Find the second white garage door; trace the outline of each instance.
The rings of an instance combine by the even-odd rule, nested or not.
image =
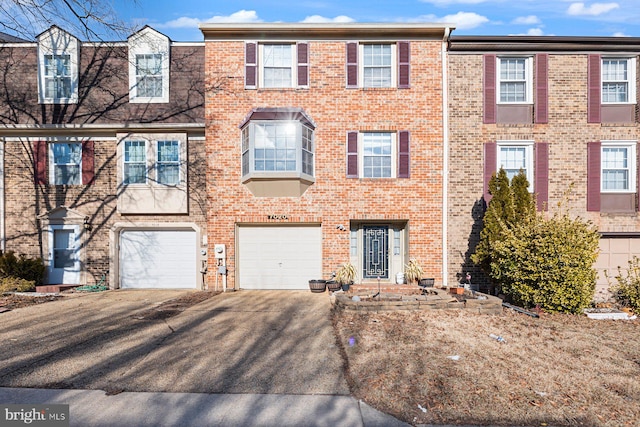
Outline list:
[[[308,280],[322,278],[322,259],[321,226],[274,226],[270,227],[242,226],[238,228],[238,269],[239,288],[244,289],[308,289]]]
[[[136,231],[122,231],[120,237],[120,288],[195,288],[197,283],[196,244],[196,233],[192,230],[150,230]]]
[[[624,269],[628,269],[628,261],[632,259],[634,255],[640,255],[640,237],[604,237],[600,239],[600,253],[595,266],[598,273],[595,298],[596,301],[601,301],[608,300],[610,296],[609,289],[609,285],[617,284],[615,276],[619,274],[618,267]]]

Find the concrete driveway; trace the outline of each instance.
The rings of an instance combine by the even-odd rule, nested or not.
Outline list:
[[[164,302],[192,291],[138,290],[119,290],[78,296],[0,314],[0,387],[63,388],[105,390],[112,393],[127,391],[229,393],[324,394],[348,395],[349,391],[342,371],[342,360],[336,347],[329,316],[330,302],[326,294],[314,294],[307,291],[244,291],[222,294],[191,307],[177,315],[166,319],[144,320],[140,314]]]

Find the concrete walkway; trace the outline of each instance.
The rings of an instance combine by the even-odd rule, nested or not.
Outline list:
[[[236,425],[347,426],[406,425],[351,398],[343,373],[343,363],[336,345],[329,315],[330,303],[327,295],[307,292],[243,291],[219,295],[168,318],[148,316],[163,302],[185,295],[190,291],[149,291],[135,290],[87,294],[1,314],[0,353],[0,403],[67,403],[71,409],[71,426],[187,426]]]

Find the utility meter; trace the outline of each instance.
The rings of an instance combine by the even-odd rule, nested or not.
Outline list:
[[[218,259],[224,259],[226,256],[226,252],[225,245],[223,244],[217,244],[214,246],[214,250],[215,258]]]

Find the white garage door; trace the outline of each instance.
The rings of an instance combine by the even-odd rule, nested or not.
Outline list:
[[[156,230],[148,231],[123,231],[120,236],[120,288],[195,288],[197,283],[196,234],[193,230]]]
[[[238,243],[239,251],[238,268],[239,287],[243,289],[308,289],[308,280],[322,278],[322,255],[321,232],[320,226],[295,226],[287,227],[283,226],[263,227],[241,226],[239,230]]]
[[[600,238],[600,252],[595,267],[598,273],[598,275],[595,298],[597,301],[602,300],[606,300],[610,295],[608,290],[610,281],[612,285],[617,283],[614,277],[618,274],[618,267],[624,269],[628,268],[628,262],[635,255],[640,257],[640,238],[618,237],[614,238]],[[608,274],[609,280],[607,278]]]

